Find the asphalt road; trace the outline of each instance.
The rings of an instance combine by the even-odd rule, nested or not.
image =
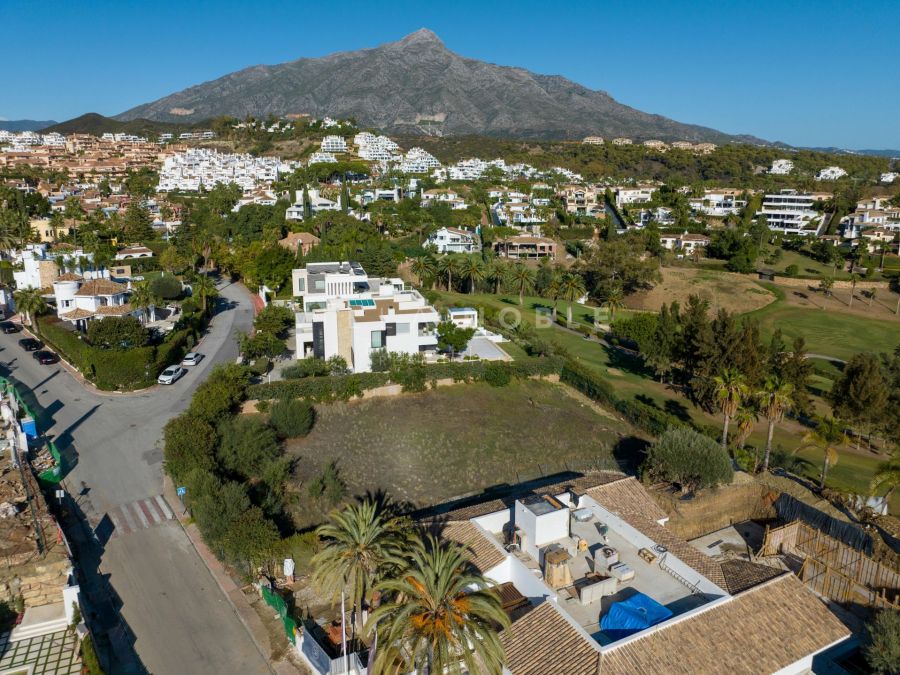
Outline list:
[[[169,419],[186,408],[194,390],[215,363],[234,361],[238,355],[235,331],[248,331],[253,318],[252,301],[242,286],[222,286],[217,312],[208,332],[196,349],[207,357],[173,385],[130,395],[100,395],[85,387],[60,365],[42,366],[16,344],[22,334],[0,335],[0,373],[15,382],[38,416],[38,427],[76,464],[64,481],[82,517],[82,526],[74,538],[80,565],[85,574],[81,587],[92,608],[92,628],[113,648],[112,672],[189,673],[269,673],[269,667],[176,521],[161,502],[163,457],[162,428]]]

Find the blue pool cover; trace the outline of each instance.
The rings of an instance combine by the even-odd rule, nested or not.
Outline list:
[[[672,612],[645,594],[638,593],[625,600],[612,604],[606,614],[601,621],[601,630],[614,639],[618,640],[657,624],[673,616]]]

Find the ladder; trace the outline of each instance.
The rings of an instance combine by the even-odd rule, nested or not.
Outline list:
[[[659,559],[659,568],[666,572],[691,591],[692,594],[698,595],[702,594],[697,586],[689,581],[679,573],[670,567],[665,562],[668,553],[663,553]]]

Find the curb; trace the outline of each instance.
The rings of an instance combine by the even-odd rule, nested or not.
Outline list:
[[[180,511],[181,500],[176,493],[174,484],[168,474],[163,475],[163,493],[166,500],[176,513],[176,517],[191,544],[215,581],[221,592],[226,598],[260,654],[266,662],[269,672],[275,675],[299,675],[299,671],[288,661],[271,662],[271,646],[266,629],[256,611],[247,601],[242,591],[234,582],[224,567],[205,544],[196,526],[189,522],[189,518]]]

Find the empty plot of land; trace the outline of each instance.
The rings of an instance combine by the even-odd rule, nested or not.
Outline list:
[[[651,289],[628,296],[627,305],[633,309],[658,311],[662,305],[677,300],[683,307],[690,295],[697,295],[708,300],[713,311],[724,308],[731,312],[740,314],[758,309],[772,302],[775,298],[774,294],[755,283],[752,279],[742,275],[724,272],[686,268],[662,268],[662,281]]]
[[[633,433],[625,423],[599,415],[592,407],[567,394],[561,385],[531,380],[495,389],[483,383],[446,387],[418,394],[317,406],[317,423],[309,436],[289,443],[289,452],[298,457],[297,478],[303,481],[316,474],[329,462],[336,461],[351,495],[382,489],[395,498],[421,505],[439,503],[453,497],[505,482],[513,483],[573,467],[583,468],[592,463],[608,468],[612,466],[612,450],[622,437]]]

